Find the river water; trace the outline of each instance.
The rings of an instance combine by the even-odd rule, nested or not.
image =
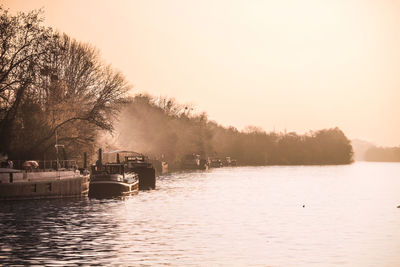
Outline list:
[[[204,172],[177,173],[160,177],[157,190],[143,192],[123,200],[104,200],[78,199],[13,201],[0,203],[0,265],[75,266],[157,266],[161,265],[184,266],[391,266],[400,266],[400,202],[400,163],[356,163],[351,165],[339,166],[242,167],[214,169]]]

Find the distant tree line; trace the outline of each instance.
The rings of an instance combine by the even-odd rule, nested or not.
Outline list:
[[[204,157],[224,157],[229,156],[236,159],[240,165],[298,165],[321,164],[347,164],[352,162],[353,150],[350,142],[341,130],[337,128],[322,130],[303,135],[299,135],[293,132],[287,133],[267,133],[258,127],[248,127],[242,132],[233,127],[224,127],[208,119],[205,113],[195,114],[190,106],[178,104],[174,99],[163,97],[157,98],[147,95],[137,95],[123,111],[116,129],[118,134],[117,139],[126,148],[142,151],[154,157],[163,158],[176,168],[183,156],[189,153],[197,153]]]
[[[70,157],[75,157],[84,151],[93,152],[99,130],[111,131],[113,127],[113,119],[121,105],[127,102],[126,93],[130,88],[123,76],[101,61],[98,51],[90,45],[76,41],[65,34],[61,34],[48,27],[43,26],[43,17],[40,11],[12,15],[5,9],[0,6],[0,153],[5,154],[12,159],[33,159],[54,158],[56,141],[66,146],[66,150]]]
[[[389,162],[400,162],[400,147],[377,147],[373,146],[366,151],[364,157],[366,161]]]

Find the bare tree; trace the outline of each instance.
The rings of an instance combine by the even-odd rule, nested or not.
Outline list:
[[[87,150],[94,145],[98,130],[112,131],[115,119],[121,105],[127,102],[126,94],[130,87],[123,75],[101,61],[98,50],[92,46],[75,40],[64,34],[59,34],[51,29],[41,26],[42,18],[39,11],[34,11],[27,14],[21,13],[15,16],[10,16],[7,10],[1,9],[0,30],[3,45],[0,49],[0,132],[1,139],[0,152],[5,152],[12,155],[25,158],[41,156],[53,146],[57,136],[59,141],[63,141],[77,153],[83,149]]]
[[[114,122],[120,106],[127,102],[126,94],[130,87],[121,73],[113,70],[110,66],[104,65],[100,60],[98,51],[90,45],[81,43],[64,35],[58,37],[50,44],[52,48],[42,64],[44,72],[38,76],[37,83],[41,85],[38,94],[43,96],[39,99],[43,105],[43,109],[49,114],[48,132],[30,146],[29,153],[43,150],[44,144],[54,142],[54,137],[57,132],[61,140],[68,140],[72,143],[83,143],[89,141],[93,146],[96,130],[103,130],[112,131]]]

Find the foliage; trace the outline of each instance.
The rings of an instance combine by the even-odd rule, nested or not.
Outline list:
[[[279,133],[266,133],[262,129],[252,126],[240,131],[233,127],[225,128],[208,119],[205,113],[198,114],[188,113],[185,105],[178,104],[175,100],[163,97],[157,99],[148,95],[137,95],[122,113],[120,122],[117,127],[119,145],[130,149],[144,152],[154,157],[163,157],[172,165],[176,167],[185,154],[198,153],[204,158],[209,157],[218,157],[222,158],[228,156],[237,159],[239,164],[248,165],[329,164],[347,164],[352,162],[353,151],[350,142],[339,128],[321,130],[304,135],[298,135],[293,132],[285,134]]]

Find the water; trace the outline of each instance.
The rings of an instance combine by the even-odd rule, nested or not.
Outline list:
[[[357,163],[345,166],[244,167],[216,169],[206,172],[179,173],[162,177],[158,180],[158,189],[122,200],[94,200],[86,199],[13,201],[0,203],[0,265],[75,266],[91,265],[96,266],[155,266],[159,265],[190,266],[400,266],[400,209],[396,208],[400,203],[400,163]]]

